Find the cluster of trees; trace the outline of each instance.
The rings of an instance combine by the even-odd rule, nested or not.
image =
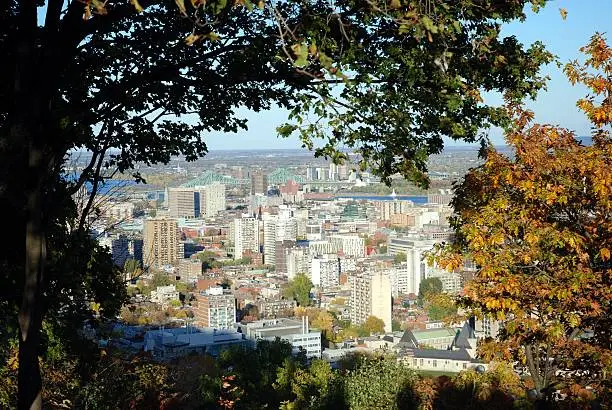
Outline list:
[[[197,254],[196,257],[202,261],[202,271],[205,272],[212,269],[220,268],[225,266],[248,265],[252,263],[252,258],[248,256],[243,257],[235,260],[231,260],[219,261],[218,256],[215,252],[206,250]]]
[[[282,293],[284,297],[288,299],[295,300],[299,306],[305,307],[311,305],[311,290],[313,289],[313,285],[311,281],[305,273],[297,273],[293,279],[289,281],[287,285],[283,288]]]
[[[369,336],[373,334],[380,334],[384,333],[384,321],[376,316],[369,316],[364,323],[359,325],[353,324],[346,320],[339,320],[335,312],[311,307],[298,306],[294,311],[294,316],[299,317],[308,316],[311,327],[321,330],[322,334],[323,344],[327,347],[329,342],[340,343],[346,340],[361,337]]]
[[[193,316],[193,312],[189,310],[179,309],[181,303],[178,301],[171,301],[168,307],[164,309],[159,306],[147,304],[149,305],[126,305],[121,309],[120,316],[122,322],[129,325],[137,325],[141,326],[146,325],[164,325],[175,319],[186,319]]]
[[[419,286],[418,302],[419,306],[425,309],[430,320],[449,320],[455,317],[458,310],[455,301],[453,297],[443,292],[443,285],[440,279],[435,277],[422,280]]]
[[[394,255],[394,263],[397,264],[403,263],[407,261],[407,254],[404,252],[399,252]]]
[[[349,355],[339,362],[339,369],[333,370],[327,362],[316,359],[308,363],[303,354],[292,355],[291,344],[281,341],[259,341],[254,348],[233,348],[222,352],[218,358],[202,355],[189,356],[164,363],[153,362],[145,354],[127,359],[119,351],[106,350],[104,354],[91,356],[89,362],[83,362],[67,353],[53,337],[42,365],[48,376],[45,380],[44,400],[52,406],[76,408],[191,409],[201,408],[212,409],[252,409],[271,408],[294,409],[370,409],[374,408],[395,409],[489,409],[529,408],[526,393],[531,381],[520,379],[507,365],[495,364],[486,372],[481,374],[471,370],[465,371],[454,377],[429,378],[418,375],[392,357]],[[0,386],[0,406],[9,407],[14,401],[16,368],[5,368],[0,370],[7,381]],[[16,346],[12,347],[12,358],[16,353]]]

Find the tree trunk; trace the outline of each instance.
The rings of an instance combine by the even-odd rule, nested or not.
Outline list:
[[[20,0],[18,4],[18,23],[17,27],[14,81],[14,106],[9,116],[10,132],[7,150],[14,154],[15,169],[11,169],[10,173],[26,179],[12,184],[9,194],[15,199],[15,214],[19,214],[22,245],[26,248],[21,248],[23,265],[23,289],[18,316],[19,328],[18,409],[42,409],[42,380],[39,362],[41,331],[44,312],[44,276],[47,257],[47,230],[51,212],[45,206],[48,184],[52,183],[52,165],[58,154],[52,147],[61,145],[51,126],[52,102],[60,71],[61,59],[58,52],[57,31],[63,1],[56,0],[47,4],[47,14],[45,24],[45,41],[40,41],[41,30],[38,26],[37,2],[29,0]]]
[[[42,405],[42,381],[39,364],[39,354],[40,334],[42,323],[41,298],[42,294],[41,290],[46,256],[46,242],[43,213],[43,202],[44,188],[41,184],[43,167],[43,150],[32,141],[29,146],[28,171],[28,185],[26,189],[25,253],[24,286],[21,305],[19,313],[20,336],[19,345],[18,400],[18,409],[40,409]]]

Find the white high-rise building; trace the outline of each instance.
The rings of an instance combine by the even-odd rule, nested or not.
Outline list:
[[[321,287],[322,289],[326,289],[337,286],[339,285],[340,261],[337,255],[331,254],[333,255],[325,255],[312,258],[310,262],[310,277],[313,285]]]
[[[294,278],[296,274],[303,273],[308,273],[309,269],[309,252],[308,248],[297,247],[287,250],[286,265],[287,263],[287,276],[290,280]]]
[[[264,243],[263,245],[264,263],[270,265],[275,265],[276,253],[276,236],[278,217],[274,215],[264,215],[263,220],[263,237]]]
[[[392,299],[391,278],[387,273],[381,272],[374,272],[376,273],[365,274],[361,276],[350,276],[351,287],[350,310],[351,323],[356,324],[360,324],[365,322],[369,316],[374,316],[382,320],[385,324],[384,328],[385,332],[391,332],[392,328]]]
[[[365,255],[365,239],[357,235],[337,235],[335,236],[330,236],[329,239],[331,243],[332,243],[347,256],[364,257]]]
[[[264,215],[263,222],[264,259],[266,264],[271,265],[276,265],[276,243],[284,241],[295,241],[297,237],[297,220],[293,217],[283,213],[280,215]]]
[[[401,293],[413,293],[418,294],[421,281],[430,277],[438,270],[435,266],[429,266],[425,258],[426,252],[430,251],[437,242],[436,240],[412,238],[390,238],[388,242],[388,253],[394,255],[401,253],[406,253],[406,269],[399,272],[402,276],[402,288]],[[398,277],[398,291],[400,280]]]
[[[200,191],[200,215],[207,217],[214,217],[220,212],[226,209],[226,186],[215,181],[215,183],[198,188]]]
[[[243,216],[242,218],[236,219],[232,222],[231,236],[234,243],[234,259],[238,259],[242,258],[245,251],[250,250],[253,252],[259,252],[260,243],[259,238],[259,227],[260,221],[253,217]]]

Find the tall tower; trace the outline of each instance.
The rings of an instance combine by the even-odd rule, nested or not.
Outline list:
[[[253,252],[259,252],[260,241],[259,240],[259,225],[260,221],[252,217],[245,217],[238,219],[234,219],[232,232],[235,249],[234,259],[238,259],[242,258],[245,251],[250,250]]]
[[[374,316],[382,320],[385,324],[385,332],[391,332],[392,295],[391,282],[389,275],[382,272],[377,272],[357,277],[358,276],[351,277],[351,296],[350,301],[351,313],[351,322],[354,324],[360,324],[365,322],[369,316]]]
[[[266,194],[268,186],[268,178],[266,174],[261,171],[251,171],[251,195],[260,194]]]
[[[214,183],[203,187],[200,191],[200,212],[201,216],[210,217],[214,217],[220,212],[226,209],[226,192],[225,185],[216,182]]]
[[[156,218],[152,219],[147,219],[144,224],[143,241],[143,265],[158,268],[164,265],[173,264],[177,261],[179,250],[179,237],[178,224],[176,220],[164,218]]]

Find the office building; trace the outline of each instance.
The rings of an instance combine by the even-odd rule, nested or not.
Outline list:
[[[257,170],[251,172],[251,195],[260,194],[266,195],[268,188],[268,178],[266,174],[262,171]]]
[[[361,324],[365,322],[369,316],[374,316],[382,320],[386,324],[384,328],[385,332],[391,332],[392,293],[390,276],[382,272],[377,272],[358,276],[354,276],[350,277],[351,288],[350,307],[351,322],[354,324]]]
[[[220,212],[226,209],[226,186],[217,182],[201,187],[197,187],[200,191],[200,217],[215,217]]]
[[[114,264],[122,269],[124,266],[126,261],[130,258],[129,245],[129,241],[126,235],[120,235],[111,241],[111,249],[112,257]]]
[[[169,216],[173,218],[196,218],[200,216],[200,207],[201,205],[200,192],[193,188],[176,187],[178,188],[168,188],[168,208]]]
[[[164,265],[171,265],[177,262],[179,252],[179,233],[177,221],[173,219],[161,218],[148,219],[144,222],[143,243],[143,265],[158,268]]]
[[[303,350],[309,359],[321,357],[321,332],[318,330],[313,330],[309,328],[308,317],[306,316],[300,321],[289,319],[282,319],[262,320],[250,323],[246,327],[246,335],[248,339],[255,341],[260,339],[267,340],[275,340],[277,337],[292,344],[294,355]]]

